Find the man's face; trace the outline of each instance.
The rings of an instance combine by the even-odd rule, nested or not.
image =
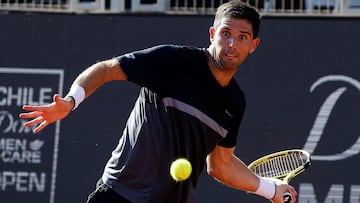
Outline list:
[[[217,62],[223,69],[230,70],[236,70],[239,66],[246,58],[250,54],[254,52],[256,48],[260,41],[260,39],[258,38],[253,39],[253,33],[252,26],[250,22],[244,19],[227,18],[223,18],[216,29],[212,26],[209,31],[210,35],[211,46],[211,51],[213,56]]]

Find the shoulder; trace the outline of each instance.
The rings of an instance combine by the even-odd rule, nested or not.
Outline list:
[[[159,45],[148,48],[143,51],[151,52],[155,52],[172,53],[181,53],[185,54],[187,53],[191,54],[200,53],[204,53],[205,48],[201,48],[192,46],[185,45],[167,44],[162,44],[164,45]]]
[[[134,51],[117,57],[120,61],[124,59],[131,59],[129,60],[136,59],[158,60],[159,58],[166,61],[167,60],[175,61],[179,59],[190,58],[194,57],[197,58],[202,55],[206,56],[205,55],[205,49],[192,46],[183,45],[167,44],[161,44],[163,45],[158,45],[147,48],[140,50]]]
[[[170,63],[174,66],[182,67],[182,69],[192,68],[195,66],[197,67],[203,64],[206,60],[205,48],[201,48],[192,46],[182,45],[166,44],[164,45],[160,45],[156,46],[146,49],[149,57],[156,63]]]

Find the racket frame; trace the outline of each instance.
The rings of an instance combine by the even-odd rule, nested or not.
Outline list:
[[[295,153],[299,153],[303,154],[306,158],[304,163],[290,172],[282,174],[282,175],[266,177],[267,178],[274,178],[279,180],[287,184],[296,176],[305,171],[311,164],[311,158],[310,153],[304,150],[300,149],[288,149],[290,150],[285,150],[269,154],[259,158],[255,160],[248,165],[248,168],[256,174],[260,176],[252,169],[260,165],[264,162],[286,155],[287,156],[290,154]],[[292,197],[290,193],[287,192],[283,194],[284,202],[286,203],[290,203],[292,199]]]
[[[248,165],[248,168],[253,171],[252,169],[262,164],[262,163],[275,158],[280,157],[284,155],[289,155],[295,153],[301,153],[308,159],[306,159],[304,164],[300,166],[288,173],[276,176],[268,177],[271,178],[275,178],[280,180],[286,183],[289,183],[292,178],[298,175],[306,170],[311,164],[310,154],[306,151],[301,149],[288,149],[290,150],[285,150],[269,154],[259,158],[254,161]]]

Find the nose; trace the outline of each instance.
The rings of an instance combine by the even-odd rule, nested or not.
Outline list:
[[[234,47],[235,46],[235,42],[236,42],[234,38],[235,37],[230,37],[228,40],[228,46],[230,47]]]

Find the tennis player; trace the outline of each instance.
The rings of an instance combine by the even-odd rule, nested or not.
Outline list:
[[[208,48],[201,48],[177,45],[161,45],[118,56],[118,57],[96,63],[85,70],[75,79],[69,92],[65,97],[54,95],[52,104],[40,106],[25,105],[23,109],[28,112],[19,115],[24,119],[31,119],[23,125],[28,126],[36,125],[34,133],[41,131],[48,125],[65,117],[104,83],[117,80],[126,80],[142,87],[119,142],[106,165],[99,186],[88,198],[88,203],[118,203],[123,202],[146,203],[185,203],[195,202],[195,188],[206,162],[208,174],[225,185],[262,196],[277,203],[283,202],[283,193],[290,192],[295,198],[297,193],[293,187],[286,184],[273,182],[257,176],[249,170],[245,164],[234,155],[238,132],[245,108],[245,96],[233,77],[237,70],[246,58],[255,51],[260,41],[258,36],[260,21],[260,15],[254,8],[240,1],[231,1],[220,6],[217,11],[213,25],[209,29],[210,44]],[[192,163],[193,172],[188,180],[181,182],[174,182],[169,173],[170,163],[178,157],[185,157]]]

